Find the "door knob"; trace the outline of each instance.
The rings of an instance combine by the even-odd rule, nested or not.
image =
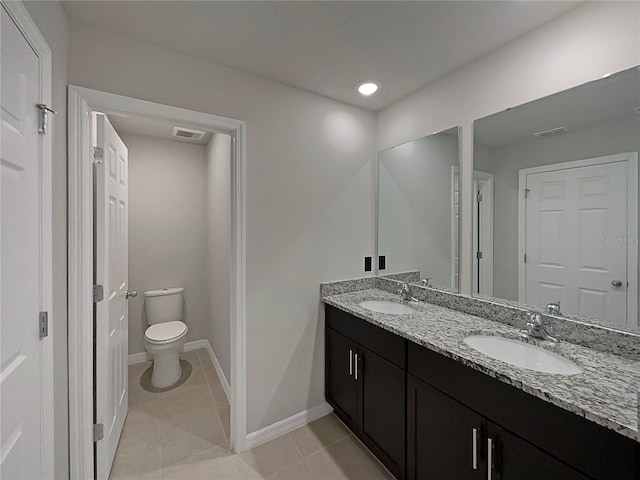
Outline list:
[[[125,296],[127,300],[130,297],[136,297],[137,295],[137,291],[133,290],[134,291],[126,291]]]
[[[611,283],[612,286],[618,288],[622,287],[623,283],[622,281],[618,280],[613,280]]]

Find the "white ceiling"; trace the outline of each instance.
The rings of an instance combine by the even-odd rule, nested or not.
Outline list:
[[[139,38],[193,56],[341,101],[377,111],[477,58],[559,16],[583,2],[571,1],[363,1],[340,2],[318,1],[281,2],[277,1],[64,1],[63,6],[70,19]],[[370,79],[383,84],[378,94],[364,98],[354,89],[359,82]]]
[[[511,144],[535,140],[534,133],[544,131],[563,126],[572,131],[591,126],[613,121],[636,121],[640,127],[640,115],[634,111],[640,107],[640,68],[633,68],[626,71],[553,95],[480,119],[474,123],[474,136],[476,141],[486,147],[497,149]]]
[[[175,122],[138,115],[124,115],[108,114],[109,120],[118,133],[127,133],[147,136],[188,143],[192,143],[204,145],[208,143],[211,137],[211,133],[207,133],[202,139],[198,140],[181,137],[172,136],[173,126],[201,130],[201,128],[185,124],[176,124]]]

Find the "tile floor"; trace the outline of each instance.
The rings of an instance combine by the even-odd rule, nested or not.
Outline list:
[[[141,386],[148,385],[150,362],[129,366],[129,411],[111,472],[111,480],[134,479],[174,479],[243,480],[248,479],[315,480],[377,480],[392,478],[340,422],[332,414],[251,450],[236,455],[229,451],[229,404],[206,350],[202,349],[183,354],[182,359],[188,361],[192,368],[191,375],[183,384],[171,390],[154,394]]]

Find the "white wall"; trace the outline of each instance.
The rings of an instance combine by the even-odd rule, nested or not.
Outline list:
[[[452,245],[451,232],[452,216],[451,185],[452,166],[458,166],[458,135],[441,134],[428,136],[379,153],[379,209],[378,246],[380,254],[386,256],[386,269],[383,274],[419,270],[422,277],[431,277],[434,285],[452,287],[452,268],[451,255]]]
[[[129,152],[129,289],[138,291],[138,296],[128,300],[129,320],[129,354],[144,352],[144,332],[148,326],[144,303],[144,291],[172,287],[184,287],[184,320],[189,329],[185,340],[189,341],[207,338],[209,329],[209,296],[207,290],[207,169],[206,146],[139,135],[119,133]]]
[[[206,147],[207,166],[207,269],[210,319],[207,332],[207,337],[226,377],[230,382],[230,274],[231,252],[231,137],[223,134],[214,134]]]
[[[67,134],[66,116],[67,106],[68,41],[67,18],[58,1],[31,1],[24,4],[52,51],[52,108],[58,111],[58,115],[50,118],[50,133],[53,137],[53,199],[53,310],[50,317],[52,327],[54,348],[54,432],[56,440],[54,448],[55,462],[55,479],[68,478],[68,445],[67,320],[67,196],[66,192]]]
[[[372,162],[375,158],[375,114],[368,111],[209,63],[134,39],[77,24],[70,24],[69,79],[72,84],[247,121],[247,169],[246,173],[247,205],[247,430],[252,432],[324,402],[324,352],[323,317],[319,297],[319,282],[363,275],[363,256],[373,254]]]
[[[623,121],[612,121],[577,130],[558,136],[521,142],[493,150],[492,172],[494,176],[494,249],[497,254],[494,261],[494,296],[501,298],[518,301],[518,230],[519,170],[527,168],[635,151],[639,149],[639,121],[635,119]]]
[[[378,115],[377,144],[380,150],[457,125],[463,126],[462,149],[461,207],[462,223],[461,289],[468,294],[471,290],[471,251],[472,205],[471,201],[473,136],[472,125],[474,120],[499,111],[591,81],[608,73],[621,71],[640,64],[640,2],[589,2],[546,24],[532,32],[380,111]]]

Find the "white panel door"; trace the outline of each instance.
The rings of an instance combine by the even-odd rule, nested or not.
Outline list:
[[[561,301],[564,311],[612,323],[625,324],[627,320],[627,247],[625,240],[627,236],[627,162],[616,162],[526,175],[526,186],[528,193],[526,200],[526,249],[525,278],[526,303],[542,307],[551,302]]]
[[[41,189],[43,170],[40,158],[37,108],[40,92],[39,66],[40,60],[26,39],[5,10],[1,5],[1,98],[0,203],[1,210],[0,239],[0,319],[0,479],[39,479],[51,474],[42,470],[42,436],[44,397],[43,347],[38,322],[39,314],[43,301],[43,287],[47,274],[43,267],[44,245],[41,219],[48,213],[44,210],[46,199],[42,198]]]
[[[108,479],[128,408],[128,372],[127,368],[128,342],[127,290],[128,286],[128,150],[104,115],[94,113],[94,144],[103,151],[103,163],[95,165],[95,232],[96,284],[103,286],[104,299],[96,304],[95,342],[96,374],[95,382],[96,394],[96,420],[104,429],[104,438],[97,442],[96,456],[97,480]]]

